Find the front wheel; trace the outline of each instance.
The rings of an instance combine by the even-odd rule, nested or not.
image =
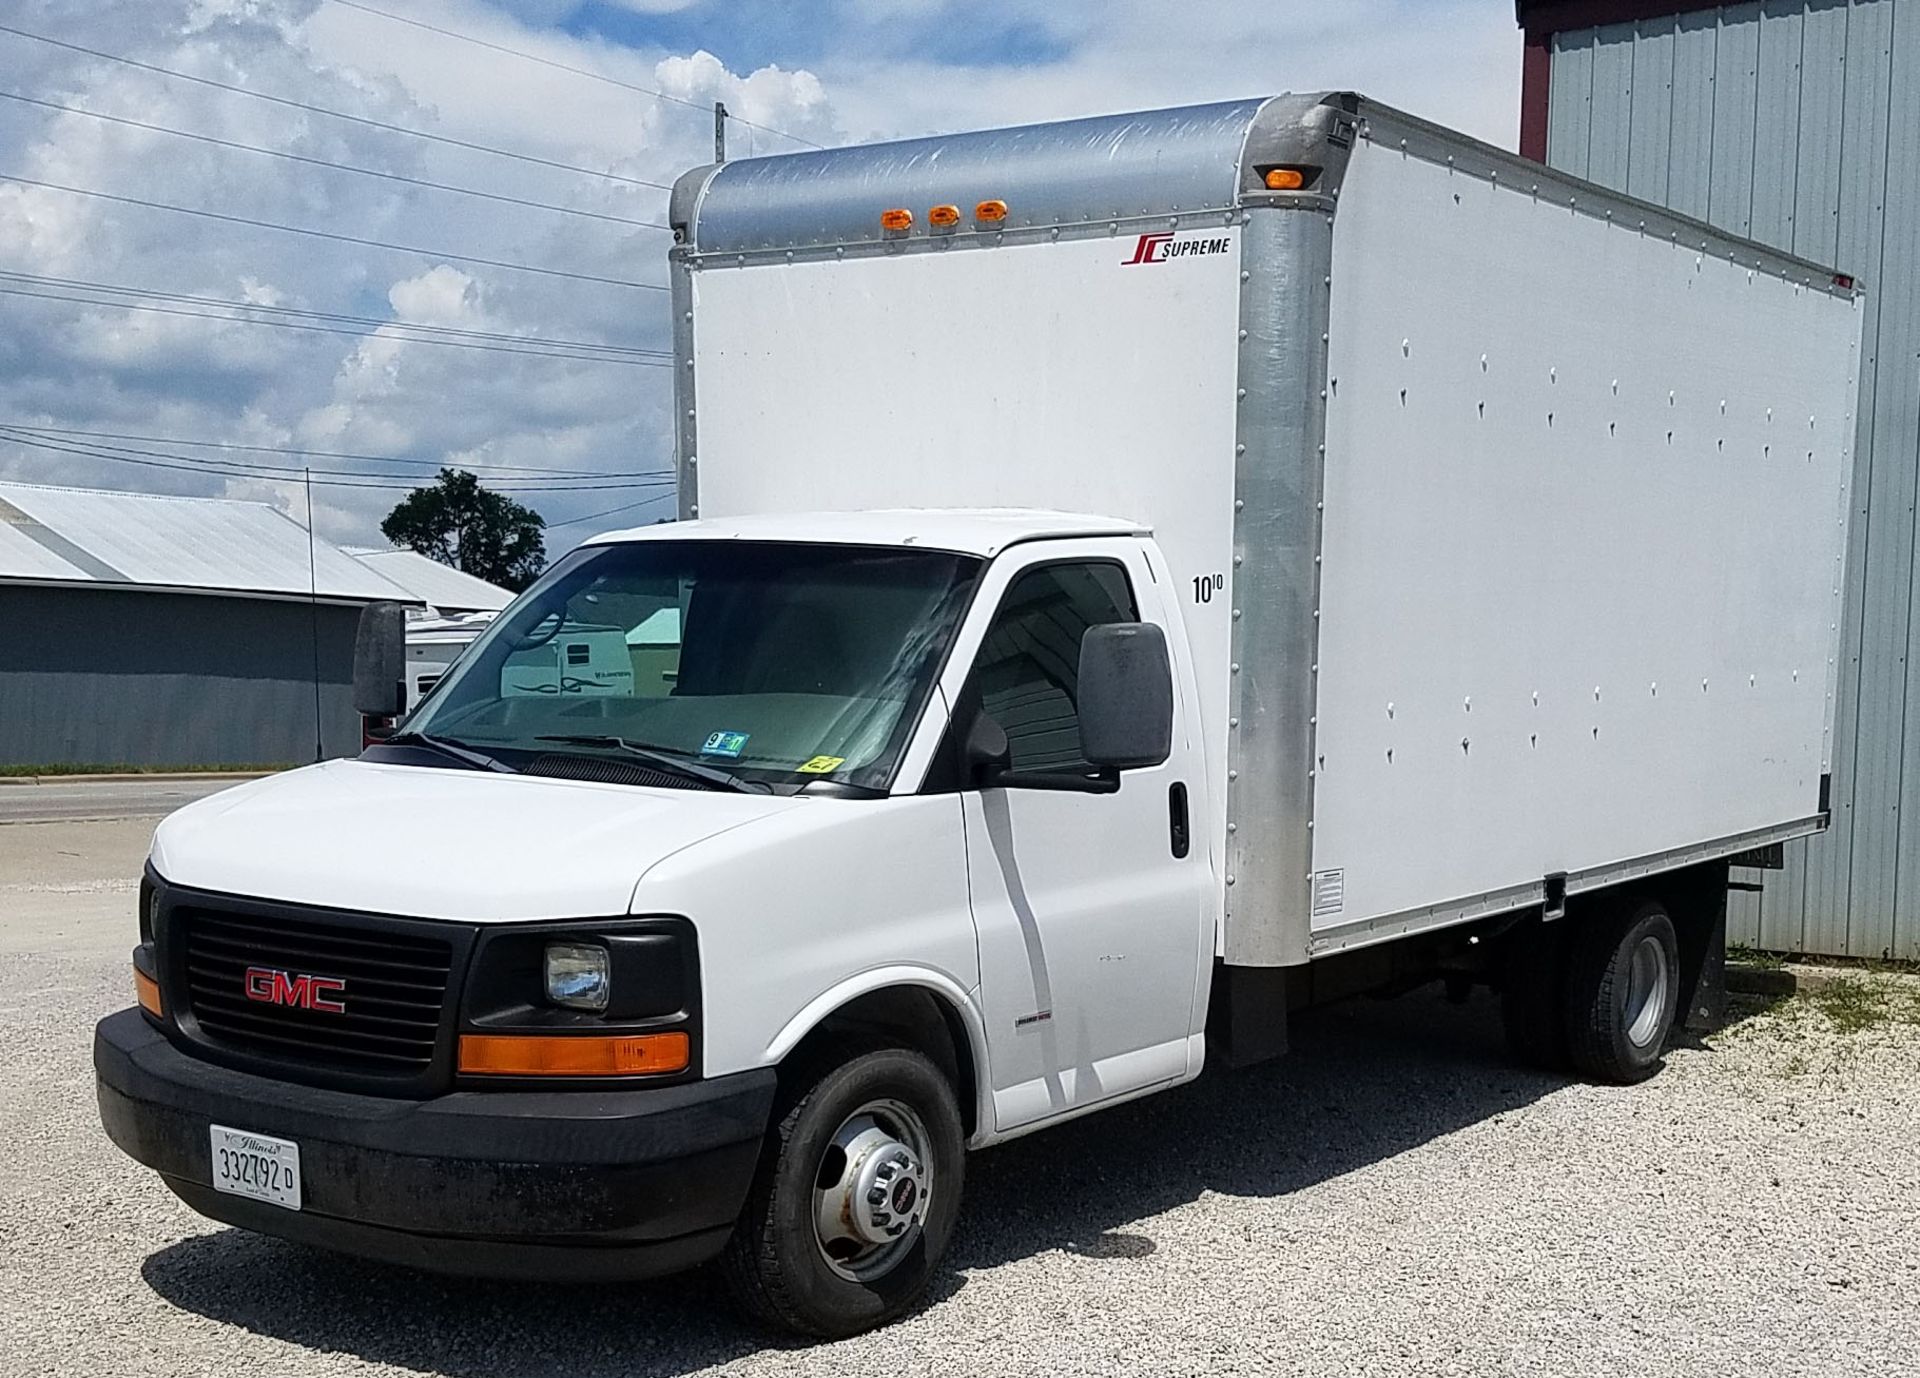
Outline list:
[[[858,1333],[895,1318],[922,1294],[949,1241],[958,1211],[964,1175],[965,1140],[953,1088],[930,1059],[906,1048],[882,1048],[814,1063],[794,1078],[725,1258],[726,1273],[741,1303],[763,1321],[809,1335],[832,1339]]]

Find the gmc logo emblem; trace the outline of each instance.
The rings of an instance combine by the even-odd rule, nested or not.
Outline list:
[[[249,966],[245,973],[245,995],[252,1001],[332,1013],[345,1013],[345,1004],[339,997],[344,994],[345,984],[341,979],[302,974],[297,975],[283,970]]]

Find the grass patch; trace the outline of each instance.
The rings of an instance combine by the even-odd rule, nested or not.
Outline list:
[[[1841,1033],[1858,1033],[1892,1021],[1895,1013],[1893,994],[1884,984],[1852,976],[1835,978],[1806,993],[1804,998]]]
[[[1885,978],[1878,973],[1868,972],[1859,975],[1838,975],[1822,981],[1804,992],[1800,998],[1812,1010],[1823,1016],[1837,1033],[1848,1034],[1863,1032],[1893,1024],[1920,1026],[1920,990],[1906,983]]]
[[[1736,942],[1727,945],[1726,958],[1728,962],[1761,969],[1780,969],[1786,966],[1787,958],[1784,954],[1755,948]]]
[[[51,777],[110,774],[185,774],[242,772],[253,773],[271,773],[293,768],[290,763],[181,764],[75,763],[62,762],[42,764],[0,764],[0,778]]]

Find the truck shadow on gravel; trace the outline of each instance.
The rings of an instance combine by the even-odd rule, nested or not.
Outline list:
[[[1152,1217],[1208,1194],[1272,1198],[1300,1191],[1530,1104],[1567,1083],[1508,1064],[1493,1003],[1483,996],[1462,1008],[1422,991],[1394,1002],[1359,1001],[1296,1020],[1293,1052],[1276,1063],[1235,1073],[1210,1073],[1195,1084],[982,1153],[972,1160],[961,1227],[929,1303],[936,1307],[966,1287],[966,1273],[1062,1249],[1122,1270],[1154,1252]],[[189,1312],[299,1346],[456,1378],[679,1374],[789,1345],[738,1320],[711,1271],[654,1283],[588,1288],[461,1281],[338,1257],[234,1230],[219,1230],[161,1249],[146,1259],[142,1274],[159,1297]]]

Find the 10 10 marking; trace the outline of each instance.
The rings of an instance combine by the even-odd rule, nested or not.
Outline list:
[[[1193,577],[1194,599],[1197,604],[1206,604],[1211,602],[1215,594],[1224,590],[1224,574],[1216,572]]]

